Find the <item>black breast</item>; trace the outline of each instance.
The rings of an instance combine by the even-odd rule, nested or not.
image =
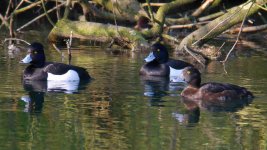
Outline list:
[[[41,68],[37,68],[32,65],[29,65],[24,71],[23,76],[23,80],[47,80],[47,73],[43,71],[43,70],[42,66]]]
[[[169,67],[165,64],[160,64],[156,62],[151,62],[149,63],[148,63],[142,66],[142,68],[140,70],[140,75],[155,76],[169,76],[170,71]]]

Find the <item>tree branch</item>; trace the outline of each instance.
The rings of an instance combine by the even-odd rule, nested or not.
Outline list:
[[[224,60],[220,62],[225,63],[227,60],[229,56],[234,49],[238,41],[242,31],[242,28],[247,17],[250,10],[254,3],[251,3],[251,4],[248,10],[245,15],[241,24],[240,28],[236,41],[228,53],[225,59],[226,60]]]

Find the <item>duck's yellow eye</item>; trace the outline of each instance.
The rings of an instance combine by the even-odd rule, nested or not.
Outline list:
[[[160,52],[160,49],[157,49],[158,52]]]
[[[35,54],[37,54],[37,51],[32,52]]]
[[[187,71],[187,74],[191,74],[191,72],[189,71]]]

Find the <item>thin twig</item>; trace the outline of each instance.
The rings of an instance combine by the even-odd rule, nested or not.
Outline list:
[[[118,27],[117,23],[116,16],[114,9],[114,5],[112,1],[111,4],[112,2],[112,9],[114,20],[114,22],[116,26],[117,33],[120,33],[118,31]]]
[[[263,24],[263,25],[256,26],[244,27],[243,26],[242,31],[244,34],[244,32],[248,33],[249,32],[255,32],[267,29],[267,24]],[[236,33],[240,31],[242,29],[239,28],[235,28],[235,29],[228,31],[233,34],[234,33]]]
[[[56,0],[56,8],[57,12],[56,10],[57,19],[60,20],[61,18],[60,14],[60,10],[58,6],[58,0]]]
[[[56,44],[53,43],[52,45],[56,51],[60,54],[61,54],[61,60],[63,63],[64,58],[64,54],[63,53],[56,45]]]
[[[142,7],[145,7],[149,5],[151,6],[160,7],[166,4],[167,3],[153,3],[147,4],[149,3],[144,3],[143,2]]]
[[[13,0],[10,0],[9,3],[8,7],[5,14],[5,18],[7,18],[8,15],[11,7],[12,3]]]
[[[30,43],[22,39],[14,38],[5,38],[4,42],[2,43],[5,43],[7,41],[11,41],[12,40],[17,41],[21,41],[27,44],[28,45],[30,45]]]
[[[13,38],[15,37],[14,30],[14,24],[13,26],[14,22],[13,14],[11,18],[10,19],[10,23],[9,21],[10,29],[9,27],[10,31],[9,29],[10,33],[10,37]]]
[[[154,22],[155,19],[153,13],[152,8],[151,10],[150,0],[146,0],[146,1],[148,5],[148,10],[151,20]]]
[[[70,7],[71,3],[72,0],[66,0],[66,4],[63,18],[66,19],[68,19],[70,11]]]
[[[23,1],[19,1],[21,2],[16,6],[15,10],[16,10],[22,5],[25,0],[21,0]]]
[[[121,37],[122,41],[123,41],[123,37],[122,39],[123,36],[120,34],[118,25],[117,24],[117,18],[116,20],[117,17],[115,13],[113,1],[112,4],[112,8],[114,20],[116,26],[116,30],[119,37]],[[120,9],[118,8],[118,4],[117,0],[116,1],[117,6],[116,4],[117,8],[117,9],[120,13]],[[124,41],[124,45],[128,45],[125,43]]]
[[[228,73],[226,69],[225,63],[222,64],[223,66],[224,71],[227,75]]]
[[[60,49],[53,43],[52,45],[55,49],[57,52],[61,54],[62,53]]]
[[[260,5],[256,3],[256,5],[262,9],[262,10],[267,11],[267,8],[263,7]]]
[[[42,1],[42,6],[46,16],[51,25],[54,27],[56,25],[54,23],[49,16],[45,7],[44,0],[40,0]],[[57,6],[56,7],[57,9]]]
[[[70,66],[71,62],[71,58],[72,56],[71,51],[72,39],[73,35],[73,31],[71,31],[70,36],[70,40],[69,38],[66,42],[68,52],[69,60],[68,58],[69,64]]]
[[[7,28],[11,28],[9,26],[9,24],[4,17],[4,15],[3,17],[0,13],[0,20],[2,20],[2,26],[4,24]]]
[[[32,3],[29,5],[14,11],[13,12],[12,14],[17,15],[28,10],[29,10],[34,7],[42,3],[40,2],[42,1],[37,1],[39,2]],[[9,19],[11,16],[11,15],[7,18]]]
[[[197,17],[201,15],[214,1],[215,0],[206,0],[198,9],[193,12],[192,16]]]
[[[184,48],[193,58],[197,60],[197,63],[198,61],[201,65],[205,66],[205,64],[194,55],[191,51],[191,49],[190,51],[186,45],[185,44]]]
[[[253,1],[249,8],[244,17],[241,25],[240,28],[237,38],[234,44],[228,53],[224,61],[220,61],[223,63],[225,63],[227,60],[229,56],[234,49],[236,45],[239,40],[240,36],[241,35],[243,26],[249,12],[254,3]]]
[[[212,30],[214,30],[219,26],[227,21],[236,15],[237,15],[237,13],[241,11],[245,5],[247,5],[248,1],[247,3],[243,5],[242,6],[241,8],[236,11],[236,12],[229,16],[224,20],[219,23],[214,27],[206,34],[198,40],[192,44],[193,46],[199,42],[207,36],[212,32],[214,31]]]
[[[219,52],[225,44],[225,42],[223,42],[223,43],[218,50]]]
[[[180,25],[173,25],[168,27],[168,29],[177,29],[190,28],[194,27],[198,25],[201,25],[209,23],[211,21],[203,21],[205,22],[200,22],[188,24]]]
[[[24,28],[28,26],[37,20],[45,16],[47,14],[44,13],[42,14],[30,21],[24,25],[18,28],[16,31],[19,31]],[[66,4],[64,3],[62,3],[56,7],[53,8],[46,12],[49,13],[57,9],[57,7],[60,7]]]
[[[225,14],[225,12],[221,12],[223,11],[215,13],[209,15],[198,18],[197,20],[201,22],[203,21],[207,21],[213,19],[214,19]]]

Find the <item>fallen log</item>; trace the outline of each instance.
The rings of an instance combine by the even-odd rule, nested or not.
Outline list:
[[[123,47],[126,47],[132,50],[138,50],[147,49],[149,44],[147,42],[140,32],[136,31],[131,28],[130,28],[108,24],[104,24],[92,22],[78,21],[72,21],[64,19],[60,20],[59,20],[49,34],[48,38],[52,43],[56,43],[62,39],[69,38],[69,36],[72,30],[73,36],[73,38],[84,39],[106,43],[110,43],[114,41],[117,44]]]

